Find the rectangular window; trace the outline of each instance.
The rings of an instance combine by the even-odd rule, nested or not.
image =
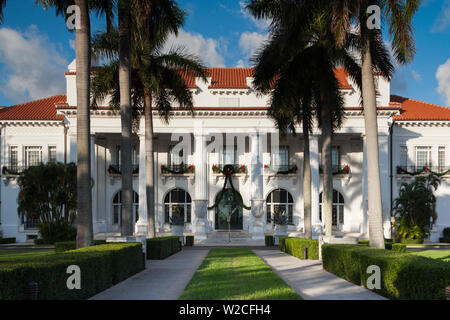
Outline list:
[[[25,146],[25,166],[27,167],[36,166],[42,163],[42,147],[31,146],[27,146],[26,148]]]
[[[332,171],[335,172],[339,171],[341,168],[340,169],[341,164],[340,147],[338,146],[333,146],[332,149]]]
[[[120,168],[121,162],[121,148],[119,144],[116,148],[116,163]]]
[[[49,146],[48,149],[48,162],[53,162],[54,164],[57,160],[56,153],[56,146]]]
[[[289,146],[279,146],[278,151],[274,150],[272,154],[272,159],[271,167],[276,170],[289,170]]]
[[[178,166],[184,164],[186,164],[186,162],[183,149],[175,146],[176,145],[172,145],[169,147],[168,160],[168,164],[171,166]]]
[[[416,165],[418,168],[422,168],[426,166],[431,166],[431,154],[432,148],[428,146],[418,146],[420,147],[416,147]]]
[[[9,164],[11,171],[17,171],[18,169],[18,147],[16,146],[10,146],[10,155]]]
[[[400,165],[401,167],[406,169],[408,164],[408,150],[407,146],[400,146]]]
[[[446,164],[445,159],[445,146],[440,146],[438,150],[438,161],[439,171],[444,171],[445,169]]]
[[[222,164],[225,165],[229,164],[233,165],[234,164],[238,164],[238,156],[237,147],[236,144],[233,148],[233,146],[225,146],[223,150]]]
[[[139,154],[138,150],[136,146],[133,146],[132,149],[132,161],[133,169],[137,166],[139,165]]]

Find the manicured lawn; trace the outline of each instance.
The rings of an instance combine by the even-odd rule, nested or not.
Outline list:
[[[407,250],[412,254],[414,254],[420,256],[436,259],[444,261],[450,262],[450,250]]]
[[[257,256],[249,249],[233,248],[227,249],[212,249],[199,268],[179,298],[181,300],[293,300],[301,300],[301,297],[280,278]]]
[[[0,263],[9,262],[14,261],[25,260],[36,257],[37,256],[42,256],[52,254],[54,254],[54,249],[0,249]]]

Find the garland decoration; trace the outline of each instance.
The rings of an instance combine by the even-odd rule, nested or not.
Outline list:
[[[233,174],[236,173],[246,173],[246,166],[244,165],[225,165],[222,169],[220,165],[212,165],[212,167],[213,173],[217,173],[224,174],[225,170],[225,167],[229,166],[233,168]]]
[[[404,174],[412,176],[415,176],[423,174],[432,174],[438,177],[441,177],[445,175],[450,174],[450,169],[447,170],[442,172],[436,172],[432,170],[427,166],[424,167],[420,170],[413,172],[408,171],[400,166],[397,166],[397,174]]]
[[[162,173],[179,174],[194,173],[195,167],[194,165],[182,165],[184,164],[177,166],[167,166],[161,165],[161,171]]]
[[[350,171],[350,167],[347,165],[346,164],[343,168],[339,169],[338,170],[333,172],[332,174],[334,175],[341,174],[348,174],[352,171]],[[323,171],[323,168],[321,167],[320,166],[319,171],[322,175]]]
[[[224,186],[223,187],[216,198],[214,205],[208,207],[208,211],[209,210],[216,208],[219,204],[224,194],[226,189],[230,189],[233,191],[233,195],[235,200],[239,206],[247,210],[251,210],[251,207],[247,206],[243,203],[243,200],[241,194],[234,188],[231,177],[235,173],[235,167],[232,165],[225,165],[221,171],[220,172],[224,174],[225,178]],[[228,181],[231,187],[232,188],[227,188],[227,183]],[[215,173],[214,168],[218,167],[213,165],[213,170]],[[245,170],[245,166],[242,166],[243,170]]]

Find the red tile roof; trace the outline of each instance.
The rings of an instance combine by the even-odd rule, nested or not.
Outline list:
[[[63,120],[65,116],[57,114],[55,105],[59,103],[66,103],[66,94],[51,97],[33,101],[17,105],[6,108],[0,110],[0,120]]]
[[[391,95],[391,105],[400,104],[401,106],[401,114],[392,118],[397,121],[406,120],[450,120],[450,108],[445,107],[412,99],[395,95]]]

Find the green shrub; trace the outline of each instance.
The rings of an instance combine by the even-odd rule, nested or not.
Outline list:
[[[391,250],[403,252],[402,250],[403,246],[396,246],[394,250],[394,246],[393,239],[385,239],[385,249],[387,250]],[[358,243],[360,245],[369,246],[370,242],[369,240],[359,240]],[[404,246],[404,250],[406,251],[406,246]]]
[[[16,243],[16,238],[10,237],[12,238],[0,238],[0,244],[7,244]]]
[[[399,238],[398,243],[407,244],[421,244],[423,243],[423,239],[421,238],[417,238],[419,239],[400,239]]]
[[[270,235],[266,235],[265,238],[265,245],[268,246],[274,246],[274,236]]]
[[[29,282],[36,281],[39,287],[38,300],[63,300],[86,299],[100,292],[142,270],[142,245],[138,243],[122,243],[94,246],[76,250],[68,251],[64,253],[51,254],[38,257],[34,257],[16,262],[12,261],[0,264],[0,299],[17,300],[26,299],[26,287]],[[81,273],[81,290],[68,290],[66,283],[69,276],[66,272],[69,265],[79,265]]]
[[[450,283],[450,264],[446,262],[422,257],[405,253],[379,249],[358,245],[323,245],[322,250],[323,268],[328,271],[333,273],[340,277],[359,285],[366,286],[367,280],[370,275],[366,271],[369,266],[374,265],[379,266],[381,271],[381,289],[374,291],[391,299],[445,299],[445,289]]]
[[[76,239],[77,231],[75,227],[64,221],[57,222],[41,223],[39,227],[39,232],[42,239],[42,244],[53,244],[56,242],[60,242],[75,241]]]
[[[450,228],[444,228],[443,233],[443,237],[446,238],[450,238]]]
[[[76,241],[68,241],[64,242],[55,242],[54,246],[55,248],[55,252],[59,253],[71,250],[75,250],[76,248]]]
[[[407,246],[408,245],[404,244],[394,243],[396,244],[392,244],[392,248],[390,250],[394,251],[395,252],[406,253]]]
[[[193,246],[194,244],[194,236],[186,236],[186,239],[185,246]]]
[[[304,248],[307,248],[307,258],[313,260],[319,260],[319,242],[318,240],[298,238],[280,237],[279,244],[280,250],[284,252],[294,256],[300,259],[304,259]]]
[[[441,237],[440,239],[439,237],[439,242],[442,243],[450,243],[450,237]]]
[[[278,244],[280,251],[286,252],[286,244],[285,242],[287,238],[288,240],[288,237],[286,236],[282,236],[277,239],[279,239]]]
[[[161,237],[157,238],[147,239],[146,245],[147,249],[147,259],[153,260],[157,260],[164,259],[173,254],[180,251],[181,249],[180,245],[179,236],[168,236],[166,237]]]

